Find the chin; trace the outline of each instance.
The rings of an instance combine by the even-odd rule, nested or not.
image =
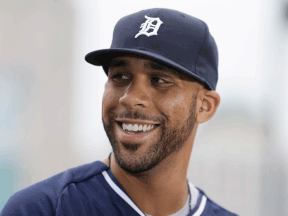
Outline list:
[[[130,144],[124,143],[126,144],[119,144],[123,146],[122,147],[114,149],[113,147],[113,149],[116,161],[120,168],[121,168],[127,172],[137,174],[145,172],[150,170],[154,167],[159,164],[160,161],[159,152],[157,153],[154,149],[154,152],[151,152],[151,148],[149,148],[149,150],[145,152],[139,150],[139,148],[144,144]]]

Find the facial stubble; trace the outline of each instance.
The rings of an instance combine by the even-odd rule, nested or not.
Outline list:
[[[102,115],[102,120],[104,127],[106,133],[112,147],[115,157],[116,161],[121,168],[127,172],[136,174],[138,173],[142,173],[151,169],[161,163],[161,162],[172,154],[176,153],[182,148],[189,137],[194,127],[196,119],[195,115],[196,109],[196,96],[194,93],[192,99],[190,106],[190,114],[185,123],[185,124],[180,127],[176,128],[168,127],[165,123],[164,118],[159,118],[163,120],[163,124],[161,124],[159,128],[160,130],[157,137],[152,140],[150,145],[147,150],[143,152],[137,151],[141,146],[146,144],[138,143],[127,143],[121,142],[116,139],[115,132],[115,122],[113,118],[118,115],[113,112],[113,107],[108,113],[108,117],[109,121],[106,125]],[[142,114],[136,111],[134,113],[128,112],[125,115],[126,118],[141,119],[149,119]],[[121,151],[120,145],[121,145],[128,151]]]

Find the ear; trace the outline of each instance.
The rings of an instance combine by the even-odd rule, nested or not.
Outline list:
[[[196,113],[197,113],[196,117],[196,121],[199,123],[202,123],[207,121],[213,117],[217,110],[219,106],[220,102],[220,97],[218,93],[217,92],[205,89],[202,89],[198,92],[197,97],[197,108]]]

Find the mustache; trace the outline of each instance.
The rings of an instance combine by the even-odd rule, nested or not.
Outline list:
[[[117,112],[115,106],[108,111],[108,115],[112,118],[124,118],[136,120],[145,120],[159,122],[164,122],[165,120],[169,120],[168,119],[163,113],[161,116],[154,116],[148,115],[142,111],[138,110],[129,110],[121,111]]]

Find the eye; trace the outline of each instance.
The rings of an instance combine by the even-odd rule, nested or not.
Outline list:
[[[112,76],[112,79],[118,81],[116,80],[121,80],[119,81],[124,80],[128,80],[129,78],[129,77],[123,74],[119,73],[115,74]]]
[[[157,77],[154,77],[151,79],[152,83],[159,84],[169,83],[169,82],[161,78]]]

